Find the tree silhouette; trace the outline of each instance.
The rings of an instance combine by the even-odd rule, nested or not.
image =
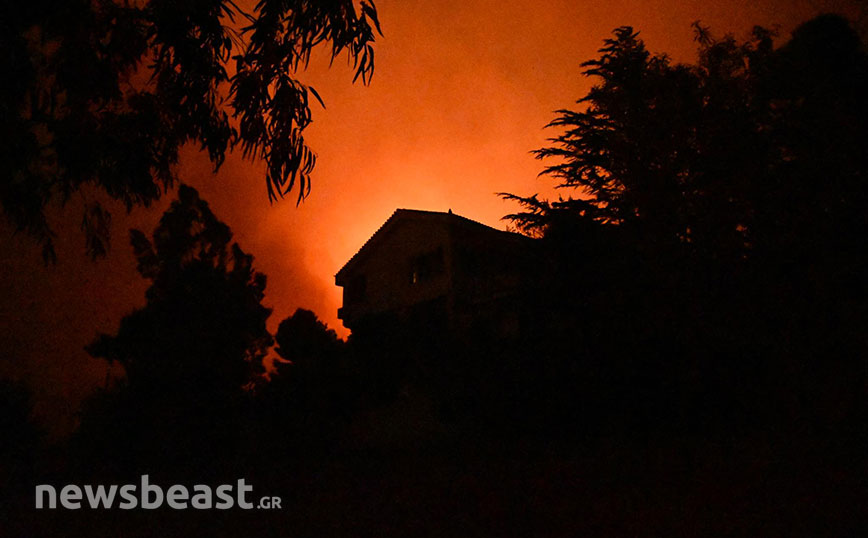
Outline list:
[[[335,356],[342,344],[335,332],[327,327],[312,311],[304,309],[297,309],[295,313],[281,322],[275,336],[275,340],[278,346],[276,350],[279,355],[291,364],[301,367],[313,367],[312,363],[325,358]]]
[[[177,181],[174,170],[182,145],[195,142],[218,168],[229,150],[240,145],[245,156],[264,160],[269,200],[281,197],[297,188],[299,202],[308,192],[315,159],[302,134],[311,120],[309,95],[321,102],[317,92],[297,78],[315,48],[328,46],[332,59],[346,51],[362,83],[369,83],[374,67],[373,40],[380,28],[374,3],[363,0],[358,7],[350,0],[333,2],[261,0],[250,14],[231,0],[212,2],[179,2],[160,0],[129,2],[75,0],[61,4],[40,0],[20,5],[6,3],[0,8],[3,85],[0,95],[0,133],[5,141],[0,158],[0,205],[15,227],[34,236],[42,245],[45,259],[53,259],[52,230],[45,218],[45,207],[52,201],[66,202],[72,193],[90,185],[131,207],[150,204]],[[89,253],[94,257],[106,252],[110,216],[98,202],[88,202],[82,224]]]
[[[561,110],[550,126],[561,131],[536,156],[550,163],[542,172],[576,194],[554,201],[510,195],[524,210],[509,216],[522,231],[542,238],[552,263],[540,269],[549,290],[537,308],[550,321],[547,337],[563,341],[561,354],[581,349],[593,366],[587,374],[605,388],[615,381],[627,389],[613,400],[636,403],[645,394],[654,401],[637,407],[652,410],[658,403],[673,412],[704,410],[746,420],[766,412],[785,413],[795,420],[837,408],[838,415],[864,411],[864,331],[868,324],[864,311],[868,290],[863,264],[868,248],[863,232],[868,222],[868,76],[868,54],[846,18],[825,14],[800,26],[787,43],[775,49],[772,32],[756,27],[745,43],[730,36],[715,38],[707,29],[695,24],[699,56],[697,64],[674,64],[667,56],[650,54],[632,27],[617,28],[596,59],[584,63],[585,75],[599,80],[574,110]],[[571,345],[569,331],[556,332],[556,327],[578,327],[582,335]],[[795,399],[805,403],[798,411],[789,403]]]
[[[651,55],[632,27],[618,28],[600,51],[600,58],[583,63],[585,75],[600,80],[579,102],[581,110],[561,110],[550,126],[563,130],[548,147],[535,151],[537,158],[555,161],[542,172],[558,181],[558,187],[580,191],[581,197],[551,202],[514,196],[530,211],[512,217],[527,231],[547,225],[546,216],[563,209],[601,223],[639,230],[645,240],[686,245],[716,258],[742,259],[759,246],[805,244],[833,218],[863,218],[855,215],[864,204],[865,136],[866,123],[865,76],[868,60],[857,35],[844,18],[827,14],[801,26],[786,45],[774,51],[772,33],[757,26],[746,43],[738,43],[731,35],[716,40],[707,29],[695,24],[700,59],[696,65],[673,64],[666,55]],[[842,231],[848,227],[840,221],[828,224]]]
[[[550,126],[563,129],[563,133],[551,140],[555,145],[536,151],[537,158],[556,160],[543,171],[559,181],[559,187],[579,190],[584,197],[557,202],[555,207],[578,212],[602,224],[613,224],[638,231],[655,244],[689,243],[696,248],[714,249],[718,255],[729,249],[736,258],[743,249],[747,210],[739,182],[756,175],[754,168],[764,162],[757,124],[764,119],[755,113],[756,100],[748,90],[756,75],[746,67],[761,64],[770,51],[769,33],[757,28],[749,42],[739,45],[731,37],[715,42],[704,29],[697,27],[701,61],[698,66],[674,65],[666,55],[651,55],[631,27],[621,27],[605,43],[599,59],[584,62],[585,75],[601,79],[579,102],[584,110],[562,110]],[[538,200],[526,199],[528,207],[547,210]]]
[[[275,363],[269,382],[258,387],[257,396],[261,411],[260,416],[268,432],[267,436],[284,450],[298,449],[305,450],[333,439],[339,428],[356,409],[359,384],[347,346],[312,311],[300,308],[281,322],[275,335],[276,351],[282,360]]]
[[[101,437],[108,431],[123,431],[129,445],[153,458],[168,453],[190,458],[192,451],[215,449],[215,440],[234,436],[246,396],[244,388],[265,371],[261,362],[273,340],[265,327],[270,310],[262,306],[266,277],[252,268],[253,258],[234,243],[230,229],[216,218],[194,189],[181,185],[178,198],[162,218],[150,241],[141,231],[130,231],[140,274],[150,281],[146,305],[124,318],[116,335],[100,335],[87,349],[92,356],[119,363],[127,374],[120,386],[93,400],[87,409],[82,429],[86,436]]]

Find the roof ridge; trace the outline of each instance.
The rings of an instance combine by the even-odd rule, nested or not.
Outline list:
[[[339,274],[352,264],[359,258],[361,254],[384,230],[400,214],[434,215],[442,217],[451,218],[485,228],[492,231],[510,235],[512,232],[497,229],[480,222],[457,214],[449,210],[449,212],[402,208],[397,208],[393,212],[374,232],[361,246],[356,252],[338,271],[335,276]]]

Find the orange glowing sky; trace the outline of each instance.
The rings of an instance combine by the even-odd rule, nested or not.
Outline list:
[[[718,34],[729,32],[743,38],[754,24],[778,28],[782,39],[799,23],[822,11],[854,12],[857,1],[765,0],[672,1],[626,0],[592,1],[444,0],[377,0],[384,36],[376,42],[376,71],[371,85],[351,84],[352,72],[340,57],[329,70],[327,57],[315,56],[302,80],[316,87],[328,109],[315,108],[307,140],[318,156],[311,196],[297,209],[293,197],[272,206],[268,205],[263,176],[258,165],[231,156],[215,178],[206,159],[190,150],[181,166],[182,180],[196,187],[221,219],[229,224],[242,248],[256,256],[256,267],[269,276],[266,303],[274,309],[270,329],[300,306],[313,310],[342,336],[348,335],[336,316],[341,296],[332,276],[397,207],[448,210],[502,229],[501,216],[516,209],[493,194],[500,191],[552,194],[549,181],[536,177],[542,165],[529,154],[551,135],[542,129],[557,108],[570,107],[590,86],[580,74],[579,63],[592,57],[616,26],[631,25],[640,31],[650,51],[668,53],[677,61],[694,61],[691,22],[700,20]],[[75,203],[56,219],[58,229],[70,222],[70,230],[60,230],[59,264],[52,268],[41,267],[37,248],[25,238],[1,234],[3,256],[0,310],[2,362],[0,372],[35,380],[42,414],[69,416],[82,396],[106,377],[105,364],[87,357],[81,348],[99,331],[115,331],[121,316],[142,303],[145,284],[135,273],[131,250],[126,243],[126,229],[132,226],[152,230],[169,198],[157,207],[127,215],[115,208],[113,249],[108,259],[93,264],[84,259]]]

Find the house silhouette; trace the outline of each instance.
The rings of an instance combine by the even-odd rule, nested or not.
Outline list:
[[[523,235],[498,230],[453,213],[397,209],[335,276],[336,285],[343,287],[343,305],[337,313],[345,326],[353,330],[399,325],[411,328],[459,333],[469,330],[486,330],[495,335],[512,335],[518,330],[520,296],[528,277],[535,241]]]

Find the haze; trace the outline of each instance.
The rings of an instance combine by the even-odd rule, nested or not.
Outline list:
[[[222,220],[230,225],[243,249],[255,255],[257,269],[269,275],[266,303],[273,308],[270,329],[300,306],[313,310],[344,338],[348,333],[336,318],[341,296],[332,276],[397,207],[453,212],[502,229],[501,217],[516,208],[494,195],[501,191],[552,196],[551,181],[536,178],[542,166],[529,152],[544,145],[548,134],[543,128],[556,109],[569,107],[588,90],[590,81],[580,76],[580,62],[592,58],[615,26],[633,25],[653,52],[667,52],[677,61],[694,61],[692,21],[699,20],[717,34],[730,32],[743,38],[754,24],[778,28],[781,40],[799,23],[823,11],[853,13],[858,2],[778,1],[590,1],[445,0],[413,1],[381,0],[377,3],[384,34],[376,44],[376,71],[371,85],[352,84],[352,73],[341,57],[330,70],[325,56],[314,57],[304,79],[318,90],[328,108],[314,107],[314,122],[307,132],[308,143],[318,155],[311,196],[297,208],[294,194],[278,204],[268,204],[263,175],[257,165],[231,155],[215,178],[207,160],[190,149],[181,167],[181,180],[196,187]],[[54,424],[69,424],[81,399],[107,378],[106,363],[89,358],[82,349],[100,331],[113,333],[123,315],[144,303],[145,282],[136,274],[126,229],[137,226],[149,233],[173,196],[167,196],[160,205],[125,215],[121,207],[113,206],[113,248],[108,258],[92,264],[84,255],[75,197],[63,212],[56,211],[59,264],[44,268],[36,245],[25,236],[12,237],[6,225],[1,236],[3,260],[0,288],[0,344],[3,373],[28,380],[36,390],[37,412]]]

